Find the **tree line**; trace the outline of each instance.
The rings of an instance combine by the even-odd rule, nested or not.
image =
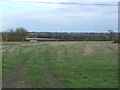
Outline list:
[[[25,39],[28,35],[29,32],[24,28],[23,27],[19,27],[19,28],[14,29],[16,30],[12,29],[7,29],[6,31],[2,32],[2,40],[5,41],[25,41]]]
[[[2,32],[2,40],[5,41],[25,41],[26,36],[27,37],[32,38],[50,38],[62,40],[67,41],[109,41],[118,39],[119,33],[112,32],[114,31],[112,30],[108,30],[108,33],[88,33],[90,32],[86,33],[71,33],[65,32],[67,33],[63,32],[65,33],[61,32],[63,33],[57,32],[28,32],[27,29],[23,28],[24,27],[20,27],[18,28],[14,29],[16,30],[11,29],[5,30],[7,31]]]
[[[32,38],[52,38],[57,39],[64,40],[68,41],[66,40],[71,41],[77,41],[75,40],[80,41],[109,41],[118,39],[118,33],[113,32],[113,30],[109,30],[108,33],[88,33],[90,32],[86,33],[71,33],[65,32],[67,33],[63,32],[65,33],[51,32],[29,32],[29,37]]]

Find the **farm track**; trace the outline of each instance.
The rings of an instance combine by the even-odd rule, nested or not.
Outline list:
[[[24,79],[23,68],[25,66],[23,66],[25,62],[26,62],[28,58],[25,58],[25,59],[18,63],[11,72],[7,74],[8,78],[9,79],[3,80],[2,86],[4,87],[2,88],[26,88],[30,87],[26,84],[25,83]],[[21,76],[18,75],[22,75],[22,80],[18,81],[17,78]]]
[[[61,55],[60,57],[67,55],[70,57],[73,57],[80,55],[84,57],[95,54],[98,54],[102,52],[105,53],[117,53],[117,45],[110,44],[111,46],[108,45],[100,42],[96,43],[97,42],[85,42],[75,43],[71,42],[73,43],[66,43],[68,44],[60,43],[55,43],[55,46],[54,43],[47,43],[50,44],[46,46],[42,45],[43,46],[39,45],[42,43],[36,44],[24,44],[11,46],[7,46],[7,48],[3,48],[7,50],[5,51],[4,52],[4,59],[6,55],[9,57],[9,53],[16,51],[18,54],[18,56],[20,52],[20,59],[16,60],[17,62],[16,66],[14,63],[14,68],[6,74],[5,75],[3,81],[3,88],[42,88],[40,87],[47,88],[66,88],[69,86],[63,81],[59,81],[61,80],[61,76],[60,76],[54,71],[54,67],[52,65],[57,62],[58,63],[59,63],[60,60],[65,62],[66,58],[63,58],[63,59],[56,56],[57,55]],[[82,78],[77,78],[76,81],[79,79],[81,83]],[[79,46],[78,49],[74,48],[78,46]],[[74,86],[76,86],[76,82],[75,84],[73,82]],[[60,47],[55,47],[58,46],[62,46],[62,48]],[[92,71],[85,74],[91,73]],[[74,65],[75,62],[71,64]],[[78,67],[76,67],[79,69],[82,69]],[[56,60],[57,58],[59,60],[57,61]],[[75,70],[74,68],[70,68]],[[21,60],[22,61],[19,61],[17,60]],[[79,62],[80,64],[82,63],[80,62]],[[66,67],[67,65],[65,63]],[[68,66],[68,67],[72,67],[70,66]],[[72,71],[73,70],[69,71],[72,72]],[[38,77],[42,76],[41,77],[41,78]],[[73,80],[73,79],[74,78],[70,79]],[[82,84],[83,83],[79,84],[82,85]],[[69,54],[64,54],[67,53]],[[78,59],[77,57],[76,60]],[[22,55],[21,53],[22,51]],[[9,59],[8,57],[7,59]],[[55,62],[54,61],[55,58]],[[55,68],[57,68],[56,66]],[[65,72],[67,72],[66,70]],[[85,79],[87,79],[86,77]],[[65,78],[64,80],[66,80]],[[34,47],[31,47],[32,46]],[[73,54],[74,53],[74,56]],[[14,57],[14,54],[13,55]],[[83,63],[84,65],[84,62]],[[61,66],[61,63],[60,64]],[[57,67],[57,64],[56,65]],[[82,68],[82,65],[81,66]],[[84,74],[84,71],[83,72]],[[76,73],[77,75],[77,72]],[[71,85],[71,82],[70,83]]]
[[[12,71],[7,74],[7,77],[4,81],[3,79],[2,86],[4,88],[30,88],[30,85],[26,84],[25,81],[25,70],[27,70],[27,69],[24,65],[27,61],[28,60],[29,60],[31,54],[27,54],[24,58],[24,59],[19,62],[19,63],[15,65]],[[31,53],[33,51],[32,49]]]
[[[52,54],[49,52],[49,48],[51,51],[50,47],[46,49],[41,52],[41,55],[43,57],[42,60],[43,60],[42,65],[42,74],[44,75],[45,81],[44,87],[47,88],[65,88],[66,86],[60,81],[58,79],[52,70],[50,62],[52,58],[50,55]],[[39,85],[38,83],[42,83],[42,81],[38,80],[40,81],[36,82],[36,88],[38,86],[39,88],[38,84]],[[39,51],[36,53],[40,53]]]
[[[30,55],[32,54],[29,54],[25,55],[23,59],[18,63],[14,66],[13,70],[6,75],[7,77],[7,78],[3,80],[2,85],[3,88],[30,88],[33,86],[26,84],[28,83],[25,83],[26,80],[25,75],[26,75],[25,73],[27,69],[30,69],[26,67],[25,68],[25,63],[28,61],[31,56]],[[43,67],[43,73],[46,79],[46,82],[45,87],[48,88],[56,88],[60,87],[61,88],[65,88],[65,85],[57,79],[57,78],[53,73],[51,69],[51,66],[49,60],[47,59],[51,57],[47,55],[44,56],[44,61],[43,65],[42,69]],[[47,52],[47,48],[46,50],[42,52],[44,55],[44,52]],[[32,50],[27,53],[33,52],[35,51],[33,50]],[[38,50],[40,49],[36,49],[34,50]],[[41,80],[40,82],[42,82]],[[17,47],[18,49],[18,46]],[[10,49],[9,50],[10,52]]]
[[[49,88],[65,88],[65,86],[62,82],[58,81],[58,80],[54,74],[53,73],[51,69],[51,66],[50,66],[48,61],[45,61],[44,65],[43,69],[44,67],[43,71],[44,70],[45,77],[47,78],[47,83],[49,84],[46,84],[46,87]]]

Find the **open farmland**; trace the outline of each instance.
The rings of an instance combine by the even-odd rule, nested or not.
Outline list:
[[[2,66],[3,84],[3,88],[117,88],[118,86],[118,44],[107,41],[104,42],[100,41],[93,42],[93,41],[89,42],[85,41],[76,42],[78,41],[68,42],[64,42],[60,41],[62,42],[23,42],[3,43],[1,53],[2,51]]]

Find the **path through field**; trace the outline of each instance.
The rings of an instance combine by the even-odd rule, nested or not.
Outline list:
[[[25,67],[25,63],[28,61],[31,56],[30,56],[34,51],[33,49],[27,53],[29,53],[30,54],[26,54],[22,60],[21,60],[14,66],[12,71],[8,73],[7,74],[7,79],[3,80],[3,88],[32,88],[30,85],[25,82],[25,72],[27,69],[27,67]],[[45,72],[43,72],[46,78],[47,82],[48,83],[44,86],[48,87],[52,87],[55,88],[60,87],[65,88],[64,84],[58,81],[51,71],[50,66],[48,61],[44,61],[42,69],[43,67],[44,71]],[[14,48],[9,47],[7,50],[6,48],[6,52],[9,52],[15,50],[15,49],[23,46],[27,46],[38,45],[36,44],[23,44],[21,45],[16,45],[12,47]],[[48,56],[46,55],[44,58],[45,58]],[[17,79],[19,78],[20,80]]]
[[[25,80],[25,76],[24,71],[25,73],[26,67],[23,65],[25,64],[27,60],[29,60],[30,57],[29,54],[26,56],[16,64],[13,68],[13,70],[8,73],[7,74],[7,79],[3,80],[3,86],[2,84],[3,88],[22,88],[20,87],[25,88],[30,88],[30,85],[26,84],[24,80]],[[17,79],[20,78],[20,80]]]
[[[102,88],[109,87],[117,87],[117,80],[118,74],[117,69],[118,49],[118,45],[110,42],[47,42],[43,43],[43,42],[30,43],[26,43],[22,42],[24,43],[7,45],[7,44],[3,45],[3,56],[2,60],[3,66],[2,65],[3,71],[3,88],[86,88],[91,87],[89,88],[95,87],[93,88],[100,87],[104,87]],[[109,73],[104,73],[107,72]]]

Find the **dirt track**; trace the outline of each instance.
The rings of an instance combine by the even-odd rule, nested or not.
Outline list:
[[[26,79],[24,77],[25,75],[24,71],[25,73],[25,69],[24,65],[27,60],[28,60],[29,56],[26,57],[17,64],[12,71],[7,74],[7,79],[3,80],[2,85],[3,88],[30,88],[30,85],[26,84],[24,80]],[[20,78],[20,80],[16,79],[19,78]]]
[[[28,56],[24,56],[24,58],[19,62],[17,62],[19,63],[15,65],[12,71],[7,73],[7,78],[3,80],[2,85],[3,88],[32,88],[32,86],[25,82],[25,72],[27,69],[27,67],[25,67],[25,63],[28,61],[31,56],[30,56],[31,54],[26,55]],[[47,82],[46,86],[44,87],[49,87],[56,88],[60,87],[65,88],[65,85],[59,81],[57,79],[53,73],[52,73],[50,64],[49,63],[47,59],[45,58],[48,56],[44,57],[45,61],[44,62],[43,68],[43,72],[46,78]],[[12,46],[12,48],[7,49],[7,53],[8,52],[15,50],[15,49],[20,47],[22,46],[37,45],[35,44],[28,44],[26,45],[18,45]],[[34,50],[30,50],[28,53],[33,51]],[[38,83],[37,83],[38,85],[40,84]]]
[[[44,58],[45,62],[44,60],[43,71],[45,72],[43,72],[45,76],[47,79],[46,78],[48,85],[47,83],[46,87],[51,88],[51,87],[54,88],[65,88],[66,87],[63,83],[59,81],[52,71],[50,63],[47,57],[48,55],[45,57]],[[50,56],[49,55],[49,57],[50,57]]]

